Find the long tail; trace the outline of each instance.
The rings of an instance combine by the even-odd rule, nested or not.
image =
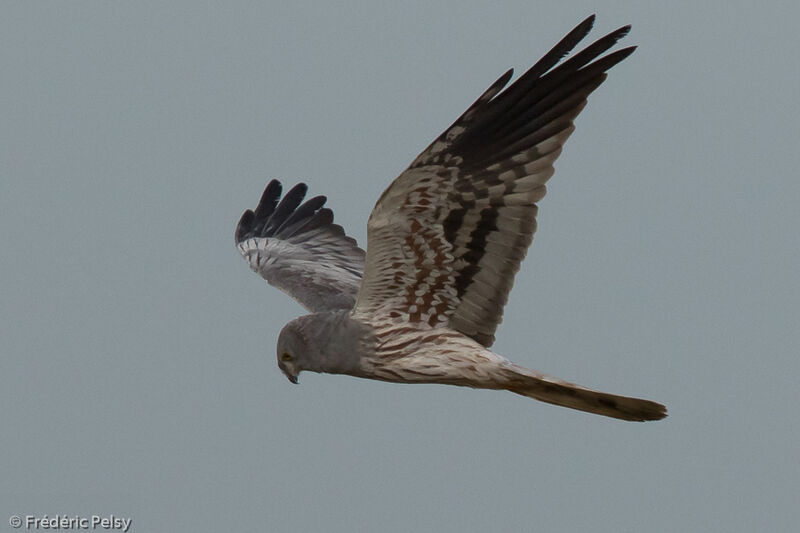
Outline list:
[[[658,420],[667,416],[665,406],[652,401],[616,395],[595,391],[530,370],[512,363],[504,366],[503,374],[506,390],[541,401],[583,411],[629,421],[641,421]]]

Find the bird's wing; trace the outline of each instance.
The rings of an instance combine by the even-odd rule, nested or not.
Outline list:
[[[587,35],[593,24],[593,15],[580,24],[514,83],[502,91],[512,75],[511,70],[498,79],[465,113],[414,160],[381,196],[373,210],[368,223],[368,247],[365,272],[354,313],[360,315],[447,326],[461,332],[487,347],[491,345],[514,279],[536,229],[537,202],[545,195],[545,183],[553,174],[553,164],[574,127],[573,120],[585,106],[587,97],[606,79],[606,71],[634,52],[634,46],[599,57],[629,32],[629,25],[616,30],[560,64],[560,60]]]
[[[340,226],[333,223],[333,212],[323,206],[327,199],[323,196],[314,197],[301,204],[308,187],[302,183],[295,186],[281,199],[281,183],[273,179],[267,186],[255,211],[245,210],[236,228],[235,237],[237,248],[253,270],[273,285],[291,296],[311,312],[341,309],[351,309],[354,305],[363,270],[365,253],[352,238],[348,237]]]

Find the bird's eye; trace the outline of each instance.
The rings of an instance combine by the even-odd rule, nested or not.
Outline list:
[[[289,361],[293,358],[292,357],[288,352],[284,352],[281,356],[281,360],[284,361]]]

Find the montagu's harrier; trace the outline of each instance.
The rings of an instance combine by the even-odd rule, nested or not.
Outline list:
[[[255,211],[245,211],[235,232],[236,245],[253,270],[298,301],[312,313],[289,322],[279,334],[277,355],[279,367],[294,384],[301,370],[349,375],[399,383],[436,383],[509,391],[545,402],[625,420],[654,420],[666,417],[666,408],[656,402],[598,392],[524,368],[489,350],[513,281],[536,230],[537,203],[545,196],[545,184],[554,173],[553,164],[574,128],[573,121],[586,104],[588,96],[606,79],[607,71],[635,51],[633,46],[602,55],[629,32],[629,26],[619,28],[562,62],[563,58],[587,35],[594,21],[593,15],[581,23],[514,83],[504,89],[512,76],[511,69],[497,80],[389,186],[376,203],[368,222],[368,244],[366,254],[334,221],[322,195],[303,202],[307,187],[301,183],[282,196],[280,182],[270,181]]]

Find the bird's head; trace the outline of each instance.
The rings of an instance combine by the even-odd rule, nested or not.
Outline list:
[[[357,375],[359,371],[361,354],[366,335],[364,326],[349,317],[349,311],[333,311],[301,316],[285,325],[278,338],[277,349],[277,361],[280,369],[292,383],[298,383],[298,374],[304,370],[329,373]]]
[[[299,373],[306,368],[303,366],[304,360],[308,358],[309,347],[309,343],[303,334],[298,318],[287,324],[282,330],[278,338],[277,349],[277,362],[280,369],[292,383],[297,384]]]

